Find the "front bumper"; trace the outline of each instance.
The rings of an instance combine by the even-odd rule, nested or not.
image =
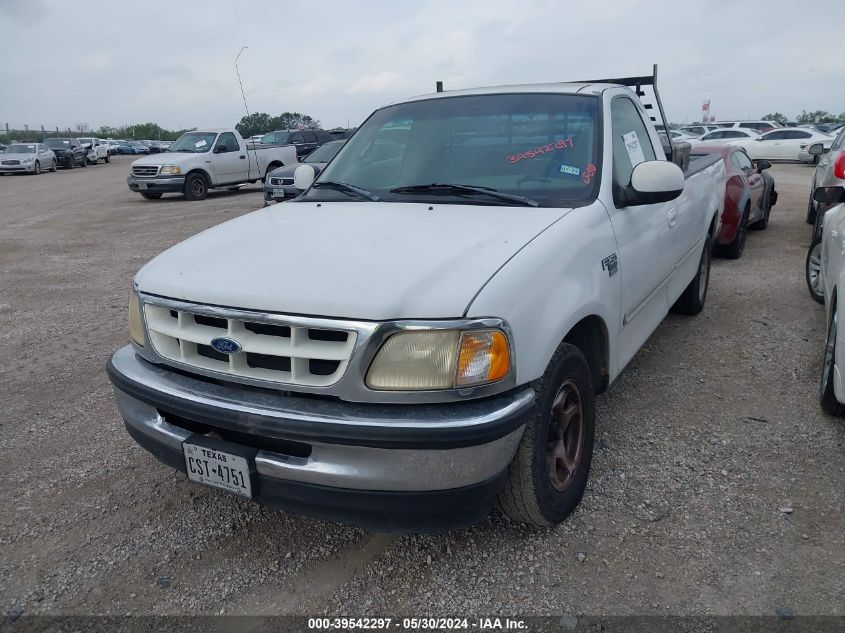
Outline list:
[[[283,185],[272,186],[270,185],[264,185],[264,195],[265,201],[281,201],[297,197],[301,192],[293,186]],[[280,190],[283,192],[283,196],[273,195]]]
[[[27,173],[34,172],[34,163],[30,164],[24,165],[0,165],[0,173]]]
[[[283,393],[196,378],[145,362],[128,345],[115,353],[106,365],[128,433],[163,463],[185,472],[182,443],[193,434],[210,435],[231,443],[256,449],[255,466],[257,477],[254,500],[296,512],[383,531],[422,531],[462,527],[486,517],[502,485],[527,419],[534,412],[534,393],[529,387],[482,400],[450,404],[390,405],[355,404],[319,398],[290,396]]]
[[[134,192],[161,193],[180,193],[184,190],[185,176],[181,175],[169,177],[136,177],[132,175],[127,177],[128,188]]]

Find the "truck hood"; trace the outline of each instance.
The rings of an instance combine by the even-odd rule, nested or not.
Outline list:
[[[199,155],[196,153],[184,152],[161,152],[154,154],[146,155],[132,162],[132,165],[178,165],[187,159]]]
[[[403,203],[399,202],[280,203],[213,227],[165,251],[142,268],[134,279],[140,291],[170,298],[221,306],[292,314],[372,320],[407,318],[452,318],[462,316],[475,295],[506,261],[537,235],[569,211],[564,209]]]

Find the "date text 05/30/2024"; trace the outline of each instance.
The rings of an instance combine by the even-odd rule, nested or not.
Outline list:
[[[367,618],[356,618],[343,617],[339,618],[308,618],[308,628],[314,630],[397,630],[401,631],[412,630],[442,630],[446,629],[486,631],[507,630],[527,630],[527,625],[524,620],[507,618],[480,618],[474,619],[457,617],[453,618],[418,617],[392,618],[387,617]]]

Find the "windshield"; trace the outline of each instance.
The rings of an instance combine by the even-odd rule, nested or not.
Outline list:
[[[44,142],[48,147],[52,148],[56,148],[60,149],[70,147],[70,141],[66,139],[47,139]]]
[[[440,202],[478,204],[512,204],[502,198],[446,187],[421,189],[420,185],[457,184],[488,188],[503,193],[532,199],[544,206],[570,206],[586,203],[595,196],[594,189],[598,180],[598,98],[586,95],[532,93],[467,96],[428,99],[389,106],[375,112],[346,144],[302,200],[361,200],[338,187],[319,187],[322,182],[344,183],[368,191],[382,200],[409,202]]]
[[[335,156],[342,146],[343,142],[329,142],[317,148],[307,156],[303,162],[310,163],[327,163]]]
[[[80,138],[78,139],[81,144],[91,144],[93,143],[93,139],[89,138]]]
[[[211,148],[217,135],[216,133],[190,132],[183,135],[167,149],[171,152],[186,152],[201,153],[208,152]]]
[[[7,154],[18,154],[36,153],[36,146],[27,144],[14,144],[9,146],[5,150]]]

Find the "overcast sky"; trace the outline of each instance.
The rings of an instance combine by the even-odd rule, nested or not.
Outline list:
[[[652,0],[572,2],[560,0],[367,0],[274,1],[176,0],[167,3],[102,0],[0,0],[0,125],[59,128],[84,122],[94,127],[153,121],[167,128],[231,126],[245,114],[233,61],[241,46],[247,45],[239,64],[250,112],[298,111],[319,118],[325,127],[357,125],[375,108],[405,96],[431,92],[438,78],[450,89],[489,85],[559,81],[649,73],[653,62],[660,65],[659,87],[669,119],[678,122],[699,120],[703,99],[711,100],[711,112],[719,119],[758,117],[775,110],[793,118],[803,109],[845,112],[845,63],[839,47],[823,43],[841,30],[842,0],[743,2],[715,0],[695,2]]]

